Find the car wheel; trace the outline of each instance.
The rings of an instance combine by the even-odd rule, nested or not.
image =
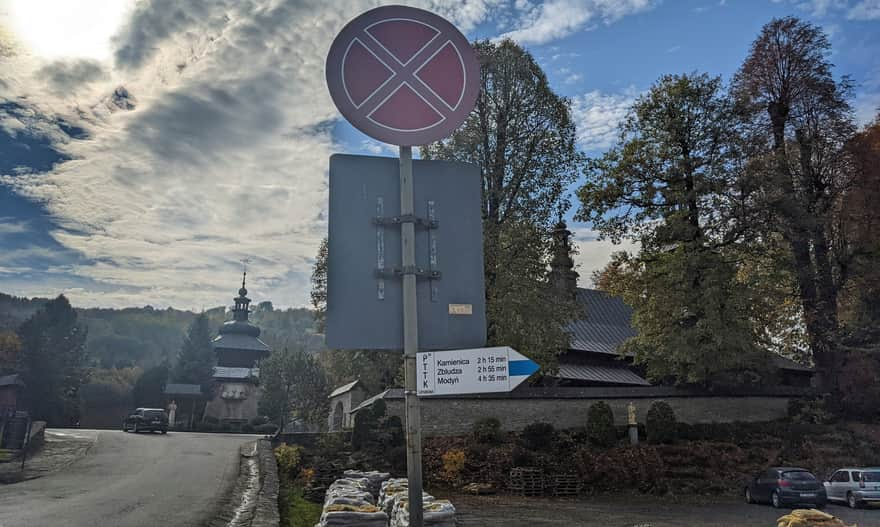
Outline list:
[[[773,491],[772,495],[771,496],[771,503],[773,507],[777,509],[781,507],[781,500],[778,491]]]
[[[818,502],[815,504],[815,508],[819,510],[822,510],[826,508],[827,502],[828,501],[821,501],[823,502]]]
[[[848,492],[847,497],[847,503],[850,508],[855,509],[859,508],[860,504],[858,500],[856,498],[854,494]]]
[[[755,501],[753,497],[749,488],[745,488],[745,497],[746,503],[751,504],[755,503]]]
[[[161,434],[167,434],[167,430],[166,429],[162,429],[164,430],[161,430]]]

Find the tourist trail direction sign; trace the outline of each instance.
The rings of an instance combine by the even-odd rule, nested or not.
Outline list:
[[[418,396],[428,396],[507,392],[511,391],[539,369],[538,364],[509,347],[490,347],[488,348],[421,352],[417,354],[417,362]]]
[[[365,12],[347,24],[334,40],[326,61],[326,77],[331,96],[336,106],[352,125],[371,137],[390,144],[409,146],[426,144],[447,137],[463,122],[473,108],[479,91],[479,65],[472,47],[465,37],[449,22],[431,12],[404,6],[384,6]]]

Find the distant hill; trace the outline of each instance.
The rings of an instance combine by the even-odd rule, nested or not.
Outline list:
[[[88,329],[87,349],[94,365],[102,368],[139,366],[145,368],[159,364],[166,360],[173,363],[182,342],[186,329],[197,314],[190,311],[172,309],[156,309],[148,306],[137,308],[111,309],[101,308],[77,308],[80,320]],[[315,335],[312,311],[308,309],[275,310],[270,302],[262,302],[255,309],[250,319],[262,329],[261,338],[273,349],[301,346],[311,352],[320,351],[323,347],[323,337]],[[26,299],[0,293],[0,331],[14,330],[42,306],[48,300],[43,298]],[[206,311],[214,333],[228,317],[224,307],[216,307]]]

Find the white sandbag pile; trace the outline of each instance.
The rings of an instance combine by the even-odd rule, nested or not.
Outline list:
[[[393,478],[382,483],[377,504],[390,517],[392,514],[395,506],[400,499],[408,498],[408,480],[405,478]],[[423,492],[423,501],[433,501],[433,496]]]
[[[364,479],[368,480],[367,490],[372,493],[374,497],[378,496],[380,492],[382,483],[390,479],[391,475],[390,474],[376,471],[370,471],[366,472],[353,470],[346,470],[343,474],[345,478],[354,479]]]
[[[388,515],[374,505],[375,498],[368,490],[370,483],[367,478],[343,478],[335,481],[328,488],[325,499],[322,515],[316,527],[388,527]]]
[[[423,503],[423,522],[425,526],[438,527],[455,527],[455,509],[451,502],[447,500],[430,500]],[[408,498],[401,498],[396,503],[391,516],[390,527],[409,527],[409,503]]]

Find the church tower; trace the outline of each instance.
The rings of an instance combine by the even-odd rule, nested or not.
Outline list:
[[[251,300],[247,296],[246,271],[232,309],[233,318],[223,324],[219,330],[219,335],[211,342],[217,357],[217,365],[214,369],[214,397],[206,406],[205,415],[233,425],[245,423],[258,415],[257,406],[259,373],[258,364],[260,360],[268,356],[271,350],[259,337],[262,330],[249,321],[250,305]]]

